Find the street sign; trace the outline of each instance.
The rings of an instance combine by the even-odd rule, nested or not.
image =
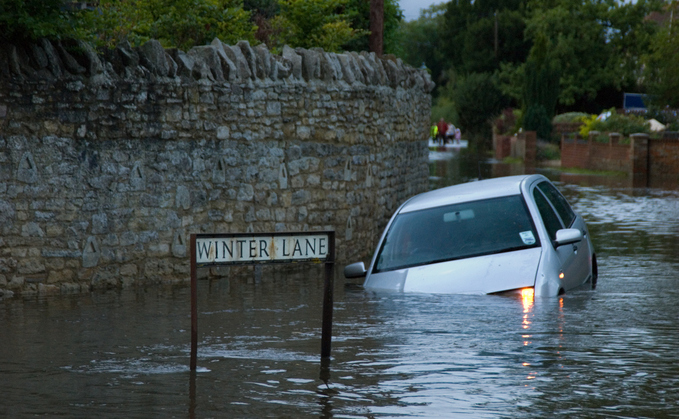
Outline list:
[[[333,275],[335,256],[335,231],[313,231],[308,232],[241,233],[227,234],[192,234],[190,241],[191,295],[191,339],[190,370],[195,372],[197,361],[197,277],[196,272],[198,268],[226,265],[272,263],[291,263],[310,262],[325,263],[325,274],[321,345],[321,360],[329,360],[331,349],[332,321],[334,280]]]
[[[198,267],[228,264],[275,262],[323,261],[329,256],[330,240],[330,234],[326,232],[303,234],[292,233],[245,235],[212,235],[208,236],[202,235],[196,238],[196,262]]]

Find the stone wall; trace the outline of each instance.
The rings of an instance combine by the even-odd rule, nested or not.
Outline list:
[[[264,46],[251,47],[246,41],[232,47],[218,41],[188,51],[164,50],[156,40],[135,49],[124,45],[100,55],[84,44],[53,43],[43,40],[34,45],[0,47],[0,294],[69,291],[134,284],[183,282],[189,279],[187,247],[190,233],[289,231],[331,229],[337,232],[338,262],[353,261],[370,253],[391,213],[409,196],[426,190],[431,81],[426,73],[403,65],[400,60],[363,53],[330,54],[322,51],[285,48],[280,56],[271,54]]]

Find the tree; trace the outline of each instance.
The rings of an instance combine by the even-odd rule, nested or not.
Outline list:
[[[490,73],[472,73],[456,82],[453,80],[454,86],[450,86],[452,92],[451,96],[456,106],[458,115],[458,122],[464,131],[483,135],[489,138],[491,127],[489,121],[506,107],[507,101],[498,87],[496,76]]]
[[[545,37],[538,37],[531,51],[529,58],[525,64],[523,88],[523,129],[537,131],[538,138],[549,139],[551,132],[551,121],[554,114],[559,92],[560,71],[555,62],[551,57],[551,46]]]
[[[636,84],[633,72],[639,65],[639,61],[644,45],[642,41],[651,28],[642,18],[658,3],[653,0],[646,1],[641,0],[634,4],[619,4],[615,1],[585,0],[533,0],[528,4],[529,16],[526,29],[526,35],[531,42],[543,36],[550,44],[550,60],[561,69],[559,103],[564,106],[594,102],[601,93],[608,90],[619,92]]]
[[[402,58],[404,62],[414,67],[419,67],[424,64],[430,70],[433,81],[439,82],[442,78],[443,72],[446,67],[447,60],[442,48],[445,5],[433,5],[423,11],[418,19],[407,22],[402,22],[399,28],[398,35],[401,47],[397,54]]]
[[[272,24],[279,37],[271,40],[270,48],[275,49],[287,44],[293,47],[311,48],[318,47],[335,52],[340,51],[342,46],[359,37],[365,35],[365,31],[354,29],[349,20],[349,16],[345,13],[347,0],[280,0],[281,14],[273,19]]]
[[[679,31],[676,26],[678,21],[669,21],[655,36],[651,44],[651,51],[645,58],[645,71],[643,75],[644,83],[648,90],[653,107],[661,109],[668,106],[672,108],[679,108]],[[678,12],[677,5],[673,2],[670,7],[675,8],[674,14]]]
[[[216,37],[227,43],[235,43],[241,40],[253,41],[256,28],[250,21],[250,12],[244,10],[242,0],[129,0],[125,1],[101,0],[98,9],[85,16],[85,24],[88,30],[100,45],[112,47],[125,39],[138,46],[150,39],[157,39],[166,47],[177,47],[185,50],[197,45],[206,45]]]
[[[352,28],[361,31],[361,35],[343,45],[341,49],[356,51],[368,51],[368,41],[370,25],[370,1],[366,0],[347,0],[345,5],[344,12],[351,25]],[[398,4],[398,0],[384,0],[384,22],[383,35],[384,53],[391,54],[400,52],[398,33],[399,26],[403,19],[403,13]]]
[[[530,43],[524,38],[525,22],[524,0],[453,0],[447,4],[445,16],[444,37],[445,41],[443,45],[445,55],[449,59],[448,64],[458,72],[466,74],[476,72],[493,72],[499,69],[500,63],[519,63],[525,61],[530,48]]]
[[[3,40],[13,42],[45,38],[58,39],[75,35],[73,27],[74,14],[63,7],[63,0],[0,0],[0,36]]]

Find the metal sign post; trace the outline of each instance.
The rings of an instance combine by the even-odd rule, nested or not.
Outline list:
[[[334,279],[333,272],[335,257],[335,231],[313,231],[311,232],[210,234],[192,234],[190,240],[191,300],[191,337],[190,370],[195,372],[197,357],[197,277],[196,272],[198,268],[227,265],[274,263],[297,263],[306,262],[325,263],[325,272],[321,348],[321,359],[330,358],[331,347]]]

